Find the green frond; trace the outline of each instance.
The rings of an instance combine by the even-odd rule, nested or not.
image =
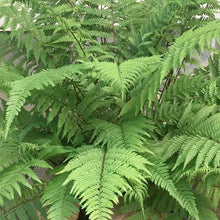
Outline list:
[[[199,219],[199,214],[197,205],[195,199],[195,195],[189,183],[185,181],[178,181],[180,182],[176,183],[177,190],[180,198],[181,203],[180,203],[182,207],[186,209],[192,217],[196,218],[194,219]]]
[[[32,10],[24,4],[17,2],[13,4],[13,7],[8,7],[8,3],[5,4],[0,7],[0,16],[5,18],[4,21],[3,28],[6,29],[10,29],[12,38],[16,38],[17,42],[17,47],[20,48],[23,46],[25,47],[27,57],[29,57],[30,50],[33,50],[33,55],[35,58],[37,62],[40,56],[40,53],[42,45],[46,42],[46,37],[42,29],[38,28],[33,21],[34,19],[35,14],[32,14]]]
[[[192,133],[197,134],[201,134],[200,131],[200,129],[202,133],[202,127],[201,125],[203,124],[204,120],[206,124],[211,123],[209,122],[213,123],[213,118],[218,118],[218,113],[216,113],[217,107],[217,105],[216,104],[209,106],[205,106],[195,113],[193,114],[191,110],[193,105],[189,104],[178,123],[178,128],[179,128],[181,133],[189,134]],[[215,128],[217,129],[216,131],[218,132],[218,126]],[[204,136],[207,136],[204,131]]]
[[[58,145],[49,145],[47,144],[43,145],[39,145],[35,143],[21,142],[18,141],[18,133],[14,132],[12,132],[9,137],[5,140],[1,140],[0,147],[0,170],[5,170],[3,169],[8,168],[11,166],[16,165],[16,163],[20,163],[24,162],[29,158],[38,157],[39,159],[46,160],[56,155],[59,155],[66,154],[72,151],[72,149]]]
[[[136,82],[139,77],[147,77],[150,73],[151,75],[152,69],[153,69],[159,65],[161,60],[159,56],[155,56],[151,57],[147,57],[137,58],[132,60],[126,61],[123,63],[119,65],[119,64],[103,62],[95,64],[95,69],[99,72],[98,77],[99,78],[105,82],[121,92],[122,100],[124,100],[125,96],[125,94],[129,88],[135,85],[135,80]]]
[[[135,54],[137,56],[147,56],[151,55],[158,54],[167,52],[168,48],[166,44],[170,46],[174,43],[176,37],[181,36],[184,32],[190,28],[194,28],[206,24],[211,21],[215,20],[214,15],[213,9],[218,10],[220,4],[215,0],[209,1],[164,1],[152,2],[153,7],[148,9],[148,16],[143,18],[144,22],[141,27],[139,26],[135,28],[129,36],[129,46],[132,51],[131,55]],[[149,8],[149,5],[144,6]],[[198,17],[203,17],[199,20]]]
[[[220,66],[220,58],[218,54],[214,54],[212,60],[210,57],[209,61],[209,65],[208,67],[212,77],[217,77],[219,76]]]
[[[161,163],[158,164],[154,166],[149,170],[151,170],[152,176],[151,180],[158,186],[168,191],[170,195],[174,197],[174,199],[177,195],[177,191],[175,186],[170,176],[168,167],[165,164]]]
[[[212,81],[202,90],[202,94],[203,92],[205,102],[209,105],[212,105],[216,103],[217,102],[218,92],[217,82],[216,81]]]
[[[56,177],[51,181],[50,181],[43,194],[42,199],[44,207],[49,207],[48,211],[46,212],[48,213],[47,218],[53,220],[60,220],[67,219],[73,215],[73,213],[77,213],[79,210],[77,206],[78,200],[71,194],[70,193],[70,187],[68,186],[64,186],[62,185],[65,180],[67,176],[68,175],[60,175]]]
[[[12,123],[15,117],[20,111],[27,97],[30,96],[32,91],[35,90],[43,90],[45,87],[50,86],[54,86],[57,84],[61,83],[65,78],[70,78],[68,79],[74,78],[76,77],[76,73],[80,73],[83,68],[85,68],[85,66],[81,65],[70,65],[70,66],[59,68],[61,69],[43,71],[37,74],[32,75],[21,80],[17,81],[12,84],[12,89],[10,93],[10,96],[8,104],[6,119],[6,126],[5,137],[6,135],[7,137],[10,126]]]
[[[189,31],[187,32],[177,39],[173,46],[171,47],[163,64],[163,67],[161,71],[160,81],[165,77],[167,76],[168,72],[172,69],[175,71],[182,63],[184,59],[187,55],[191,55],[194,51],[196,49],[203,51],[210,48],[210,43],[213,38],[214,38],[218,41],[219,41],[220,35],[219,25],[219,21],[215,21],[213,22],[208,24],[194,31]]]
[[[106,115],[110,110],[110,106],[114,100],[114,96],[115,92],[108,87],[100,88],[99,84],[95,85],[87,81],[84,76],[80,77],[79,75],[79,79],[83,79],[81,81],[77,80],[66,80],[60,85],[58,85],[53,88],[51,86],[47,87],[47,90],[37,91],[33,91],[33,95],[30,97],[30,101],[35,107],[33,111],[39,113],[47,118],[48,125],[53,126],[56,133],[63,139],[67,139],[68,142],[74,142],[79,136],[79,132],[84,133],[85,121],[93,117],[98,117],[100,109],[106,109]],[[63,99],[60,97],[68,96],[69,94],[73,94],[67,99]],[[85,88],[88,86],[90,88]]]
[[[2,60],[0,71],[0,220],[34,219],[67,220],[76,215],[86,214],[92,220],[105,220],[114,218],[119,206],[125,205],[121,212],[129,219],[155,219],[178,220],[182,219],[207,220],[217,220],[220,199],[220,114],[219,110],[220,98],[220,63],[218,47],[220,36],[220,22],[215,18],[215,14],[220,8],[219,0],[122,0],[54,0],[1,0],[0,5],[0,56]],[[48,170],[53,168],[52,176]]]
[[[19,74],[9,69],[11,68],[6,65],[7,64],[2,63],[0,69],[0,91],[7,94],[5,95],[8,95],[8,93],[11,87],[11,82],[12,84],[15,80],[19,80],[22,79],[22,76]]]
[[[165,191],[163,191],[159,190],[154,196],[152,199],[153,199],[152,203],[153,213],[151,213],[155,215],[160,218],[159,219],[163,216],[166,215],[166,218],[170,220],[173,220],[177,218],[183,219],[181,218],[189,218],[189,213],[179,205],[176,201],[176,200],[169,196],[169,194]]]
[[[0,216],[2,220],[9,220],[22,219],[27,220],[31,219],[36,220],[46,219],[46,213],[41,203],[39,198],[42,194],[42,186],[33,186],[32,190],[27,188],[22,188],[22,192],[21,197],[16,196],[14,200],[9,200],[5,199],[4,202],[4,207],[0,206]]]
[[[219,184],[220,179],[219,174],[219,170],[215,169],[212,170],[206,174],[204,179],[205,179],[204,181],[207,194],[208,193],[210,193],[213,189],[214,188],[216,187],[217,188]]]
[[[183,169],[185,169],[189,163],[193,162],[196,170],[202,166],[206,167],[211,166],[215,167],[216,169],[219,165],[219,160],[220,162],[219,155],[220,145],[217,141],[213,140],[210,140],[209,138],[198,136],[191,136],[184,135],[176,137],[175,137],[169,140],[166,144],[167,144],[167,148],[165,152],[165,158],[170,158],[173,154],[178,152],[179,154],[177,158],[176,162],[173,168],[173,170],[177,168],[178,166],[183,165]]]
[[[57,145],[45,145],[40,147],[40,150],[38,154],[39,158],[44,159],[42,160],[47,160],[55,156],[61,155],[65,155],[73,151],[72,147]]]
[[[150,136],[149,132],[153,130],[154,128],[152,124],[145,118],[141,116],[138,116],[133,118],[122,120],[122,122],[118,124],[111,123],[100,119],[94,120],[93,120],[91,124],[88,128],[91,129],[95,129],[93,134],[94,144],[97,145],[101,144],[103,145],[108,144],[106,145],[112,148],[123,147],[129,149],[134,149],[140,151],[147,151],[151,152],[144,146],[145,139]]]
[[[219,125],[220,115],[219,113],[216,113],[209,117],[205,120],[202,120],[194,129],[194,133],[205,136],[214,140],[220,141],[220,129]]]
[[[149,86],[146,92],[147,94],[145,100],[149,100],[150,103],[155,99],[158,89],[164,78],[168,75],[170,71],[176,71],[182,64],[186,57],[189,61],[191,56],[195,53],[195,50],[201,50],[203,53],[205,49],[211,49],[211,41],[214,37],[219,42],[220,29],[219,31],[219,21],[214,21],[210,23],[201,27],[194,31],[191,30],[186,32],[176,40],[176,42],[172,45],[170,49],[167,53],[164,59],[162,67],[160,73],[154,74],[150,81]]]
[[[161,123],[165,123],[164,122],[168,125],[176,125],[178,121],[179,122],[187,108],[188,103],[182,103],[181,106],[179,102],[165,101],[164,101],[160,104],[155,104],[157,107],[155,111],[153,112],[154,114],[154,121],[160,121]]]
[[[19,195],[21,195],[21,187],[22,185],[27,187],[32,188],[31,185],[28,180],[25,176],[27,176],[35,181],[40,182],[41,182],[37,175],[36,174],[30,167],[37,166],[45,168],[50,168],[50,167],[46,162],[39,159],[34,159],[28,160],[22,159],[25,161],[20,161],[17,163],[15,163],[8,167],[4,169],[0,172],[1,177],[0,182],[0,203],[3,204],[3,198],[8,198],[6,199],[10,200],[14,199],[15,193],[15,191]]]
[[[114,203],[119,203],[118,197],[122,197],[122,193],[132,188],[127,181],[137,182],[141,184],[145,184],[145,181],[142,175],[142,172],[148,175],[148,171],[145,165],[149,163],[147,160],[131,150],[120,148],[108,149],[106,152],[102,149],[91,146],[86,149],[69,162],[62,172],[70,172],[69,177],[65,180],[64,185],[73,181],[71,192],[80,197],[83,209],[86,207],[86,212],[90,215],[90,219],[109,219],[112,212],[109,208],[112,208]]]
[[[147,197],[149,197],[148,193],[148,189],[146,185],[138,184],[140,183],[134,183],[136,184],[131,184],[133,185],[132,190],[128,190],[125,194],[124,197],[124,201],[130,203],[133,201],[136,201],[139,205],[142,213],[142,217],[145,218],[145,215],[144,202]]]
[[[208,83],[207,80],[204,79],[207,78],[203,75],[198,75],[194,76],[190,75],[182,75],[181,77],[176,80],[174,84],[170,84],[168,88],[163,92],[163,97],[162,95],[163,100],[161,101],[178,100],[185,100],[183,101],[189,100],[193,97],[194,98],[198,96],[199,96],[199,90],[205,89]]]
[[[192,190],[187,186],[185,182],[182,183],[185,184],[180,187],[177,185],[181,183],[174,184],[174,183],[170,176],[168,167],[164,164],[160,162],[161,163],[156,163],[156,165],[149,169],[151,170],[152,176],[151,180],[158,186],[166,190],[184,209],[188,211],[190,215],[199,220],[198,215],[198,211],[195,203],[195,199]]]
[[[11,164],[15,163],[20,159],[20,155],[18,155],[18,150],[17,145],[18,147],[18,142],[13,138],[9,137],[6,141],[1,140],[0,145],[0,159],[1,163],[0,166],[0,170],[1,170],[6,167],[10,166]]]

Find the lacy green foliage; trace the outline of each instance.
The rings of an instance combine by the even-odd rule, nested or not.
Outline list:
[[[65,180],[67,176],[65,175],[61,175],[59,176],[54,178],[49,184],[46,188],[42,198],[43,204],[45,207],[49,207],[49,208],[47,212],[48,213],[47,218],[50,219],[58,220],[67,219],[73,215],[73,213],[78,213],[78,209],[75,205],[74,207],[74,203],[77,205],[78,201],[74,196],[70,194],[70,187],[66,186],[62,186],[62,185]]]
[[[122,193],[125,192],[132,187],[132,183],[135,184],[139,183],[144,184],[145,180],[142,176],[149,176],[149,172],[145,165],[149,163],[145,158],[140,156],[131,150],[120,148],[116,150],[112,148],[106,151],[92,146],[80,153],[66,165],[62,172],[71,172],[63,184],[66,184],[73,180],[71,192],[80,197],[84,209],[86,206],[86,211],[90,216],[91,219],[101,219],[110,218],[110,214],[113,214],[110,208],[113,208],[113,203],[118,203],[118,196],[122,196]]]
[[[11,83],[15,81],[16,80],[22,79],[22,75],[21,77],[18,73],[17,74],[15,69],[11,70],[9,70],[9,69],[6,65],[2,64],[1,63],[0,75],[1,79],[0,83],[1,85],[0,90],[5,93],[8,94],[8,90],[9,91],[11,87]]]
[[[99,78],[117,89],[121,92],[122,100],[124,100],[126,91],[137,82],[139,78],[142,78],[147,77],[152,73],[156,66],[156,69],[160,63],[160,57],[156,56],[154,57],[138,58],[133,60],[129,60],[124,62],[120,65],[118,65],[113,63],[109,63],[101,62],[103,63],[98,63],[95,67],[100,74]]]
[[[158,79],[158,86],[159,86],[161,82],[168,74],[171,70],[175,72],[181,65],[183,62],[185,58],[187,61],[196,49],[199,50],[203,51],[210,48],[210,45],[212,38],[219,39],[220,31],[218,27],[219,27],[219,21],[214,21],[216,22],[210,22],[209,24],[202,27],[194,31],[190,30],[186,32],[180,37],[178,38],[174,44],[170,49],[163,63],[163,64],[160,75],[160,79],[158,78],[154,78],[154,84],[156,84]],[[155,91],[156,85],[155,87],[151,87],[149,99],[150,101],[154,98],[150,95]]]
[[[21,191],[20,187],[21,185],[29,187],[31,187],[30,183],[28,181],[25,177],[25,175],[29,176],[29,177],[38,182],[40,182],[40,180],[35,173],[31,168],[31,167],[36,166],[40,167],[49,168],[49,165],[44,161],[37,159],[31,159],[29,160],[16,163],[15,163],[9,167],[6,168],[1,171],[1,184],[0,201],[2,206],[3,204],[3,198],[6,198],[10,200],[14,199],[14,194],[15,192],[19,194],[21,197]]]
[[[185,31],[198,26],[205,24],[210,21],[215,20],[212,10],[215,9],[219,9],[219,3],[215,0],[202,0],[176,1],[170,0],[172,1],[161,1],[155,2],[151,13],[148,13],[149,17],[144,19],[145,21],[141,28],[132,28],[132,34],[129,38],[129,45],[133,52],[130,56],[134,54],[134,52],[136,56],[146,56],[165,53],[169,49],[166,47],[174,44],[175,40],[175,36],[181,36]],[[200,8],[201,3],[204,7]],[[182,22],[177,22],[177,20]],[[198,16],[200,19],[198,20]]]
[[[7,109],[7,113],[6,136],[7,134],[10,126],[15,116],[17,115],[24,103],[26,98],[31,95],[31,91],[35,89],[36,90],[40,90],[47,86],[54,86],[59,83],[60,83],[66,78],[71,79],[75,77],[76,73],[80,73],[81,72],[80,67],[82,66],[73,65],[71,66],[61,68],[63,69],[56,70],[58,71],[54,70],[43,71],[37,74],[27,77],[20,81],[14,82],[13,88],[11,91],[11,95],[10,93],[11,98],[7,105],[12,106]],[[10,105],[15,102],[16,100],[16,105]]]
[[[176,70],[181,64],[186,56],[191,55],[194,51],[196,49],[203,51],[210,48],[210,43],[213,37],[217,40],[219,39],[220,31],[218,27],[219,27],[219,21],[213,21],[215,22],[210,22],[209,24],[202,27],[194,31],[190,30],[185,33],[179,38],[178,39],[169,51],[165,61],[164,62],[161,75],[161,79],[165,77],[170,69]],[[184,44],[184,48],[183,50],[183,46]]]
[[[173,76],[177,75],[181,67],[184,67],[184,62],[190,62],[191,57],[196,50],[200,50],[204,51],[206,49],[211,49],[211,42],[212,38],[219,39],[219,32],[220,34],[219,25],[219,21],[214,21],[194,31],[190,30],[186,32],[176,40],[176,42],[172,45],[170,49],[166,54],[161,66],[153,71],[150,78],[146,78],[145,83],[142,83],[138,88],[137,86],[135,91],[134,89],[131,94],[131,101],[127,102],[122,111],[123,114],[132,109],[137,113],[141,110],[147,101],[151,104],[155,100],[155,96],[158,94],[158,90],[161,83],[164,78]],[[140,98],[137,98],[137,93]]]
[[[184,183],[181,184],[181,187],[175,186],[174,182],[169,175],[169,170],[167,166],[161,163],[159,163],[151,172],[153,173],[152,177],[152,181],[157,185],[166,190],[179,204],[189,212],[192,217],[198,218],[198,212],[197,207],[195,201],[194,195],[192,191],[192,190],[188,184]]]
[[[194,75],[196,76],[190,75],[183,75],[179,77],[174,84],[172,84],[164,91],[163,96],[163,101],[177,101],[183,100],[184,102],[187,98],[190,102],[193,96],[194,99],[195,98],[200,95],[200,90],[206,89],[209,83],[208,80],[210,79],[206,79],[204,75]]]
[[[16,195],[16,200],[5,200],[4,206],[0,206],[0,209],[1,219],[5,220],[16,219],[24,219],[29,220],[27,219],[39,220],[43,218],[46,218],[46,213],[39,198],[42,194],[42,185],[35,185],[31,190],[29,189],[22,188],[22,193],[20,197]]]
[[[113,214],[112,208],[117,204],[122,213],[129,213],[129,219],[178,219],[217,220],[216,213],[219,207],[220,189],[220,119],[219,106],[220,102],[219,77],[220,64],[219,51],[210,43],[215,39],[219,44],[220,36],[220,22],[214,18],[214,11],[220,7],[216,0],[194,0],[180,1],[176,0],[142,1],[129,0],[117,1],[94,0],[90,1],[16,0],[5,0],[0,3],[0,18],[4,19],[1,36],[0,55],[2,59],[0,71],[0,89],[3,94],[0,105],[0,219],[40,219],[63,220],[82,210],[86,212],[90,220],[104,220],[111,219]],[[212,52],[207,67],[202,66],[197,57],[207,51]],[[39,175],[36,167],[44,168],[46,177]],[[186,68],[193,64],[196,68],[190,71]]]
[[[143,147],[146,137],[150,137],[150,135],[147,131],[147,130],[152,131],[154,127],[152,126],[151,122],[146,120],[146,118],[139,116],[141,117],[130,118],[121,122],[120,124],[115,124],[102,120],[98,119],[91,122],[93,123],[90,125],[90,129],[92,128],[94,129],[93,138],[95,137],[95,141],[94,144],[97,145],[101,144],[103,145],[107,144],[108,147],[115,148],[122,147],[130,149],[135,149],[141,151],[142,148],[144,150],[142,151],[147,151],[146,147]]]

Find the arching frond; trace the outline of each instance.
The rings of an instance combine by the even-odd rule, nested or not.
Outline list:
[[[155,184],[164,189],[186,210],[188,211],[190,215],[199,220],[198,216],[198,212],[197,207],[195,201],[194,195],[190,187],[184,182],[182,183],[186,185],[186,191],[184,191],[184,186],[178,187],[179,182],[176,186],[171,178],[169,172],[168,168],[165,164],[161,163],[157,164],[157,165],[152,167],[150,170],[152,174],[152,180]],[[185,192],[188,191],[187,193]]]
[[[57,70],[51,70],[43,71],[37,74],[33,75],[32,75],[21,80],[17,81],[13,83],[11,92],[10,93],[10,98],[8,104],[6,120],[6,129],[5,136],[7,136],[9,129],[10,126],[14,119],[14,118],[19,112],[25,101],[27,97],[31,95],[31,91],[34,90],[41,90],[46,87],[50,85],[51,86],[53,86],[62,82],[65,78],[70,78],[68,79],[74,78],[76,77],[76,73],[80,73],[83,68],[84,70],[85,66],[81,65],[69,65],[71,66],[64,67]]]
[[[149,88],[147,88],[145,100],[149,100],[151,103],[155,99],[158,89],[162,81],[169,73],[171,71],[175,72],[182,64],[185,58],[190,58],[195,52],[195,50],[199,50],[204,51],[206,48],[207,50],[211,48],[211,41],[214,37],[218,42],[220,37],[219,21],[215,21],[201,27],[194,31],[190,30],[191,31],[186,32],[176,40],[176,42],[172,45],[165,58],[160,73],[155,74],[151,79],[149,83]]]
[[[192,54],[196,48],[197,49],[203,51],[210,48],[210,44],[212,39],[215,38],[219,42],[220,34],[219,21],[215,21],[213,22],[208,24],[194,31],[189,31],[184,34],[176,40],[176,41],[169,51],[163,65],[161,72],[160,80],[167,76],[168,72],[172,69],[175,71],[182,63],[185,57]]]

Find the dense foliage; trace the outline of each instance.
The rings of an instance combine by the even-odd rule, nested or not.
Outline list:
[[[216,220],[219,208],[220,190],[220,53],[212,44],[214,38],[219,44],[220,36],[220,21],[215,19],[214,12],[220,8],[218,0],[142,0],[107,0],[2,0],[0,4],[0,16],[4,21],[0,35],[0,89],[1,93],[0,128],[0,220],[33,220],[41,219],[62,220],[70,218],[74,213],[85,212],[91,220],[102,220],[111,219],[113,212],[129,213],[128,219],[177,220],[185,219],[208,220]],[[207,67],[201,65],[200,58],[206,50],[211,52]],[[48,172],[46,178],[38,175],[37,166]],[[193,64],[196,68],[187,69]]]

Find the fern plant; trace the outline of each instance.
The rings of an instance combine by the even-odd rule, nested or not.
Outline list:
[[[1,28],[0,101],[0,219],[45,219],[56,220],[71,219],[78,213],[88,219],[95,220],[113,219],[117,213],[123,213],[129,219],[157,219],[164,220],[179,219],[214,220],[219,219],[220,191],[220,115],[219,111],[220,95],[219,83],[220,59],[219,49],[213,47],[213,39],[219,44],[220,38],[220,21],[215,19],[215,13],[220,7],[217,0],[193,0],[181,1],[175,0],[145,1],[125,0],[121,1],[85,0],[80,1],[70,0],[63,1],[40,0],[5,0],[0,3],[0,17],[3,21]],[[207,66],[201,65],[199,58],[209,50],[210,54]],[[188,70],[188,65],[196,67]]]

